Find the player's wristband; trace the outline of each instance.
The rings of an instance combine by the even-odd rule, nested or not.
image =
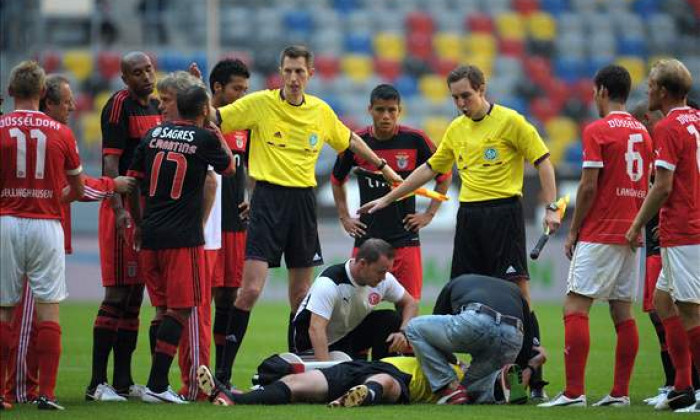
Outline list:
[[[380,159],[380,163],[377,167],[377,168],[379,171],[383,170],[383,168],[387,165],[387,161],[384,159]]]

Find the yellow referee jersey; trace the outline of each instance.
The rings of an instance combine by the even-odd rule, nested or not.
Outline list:
[[[320,99],[310,95],[305,95],[303,103],[297,106],[291,104],[284,100],[279,89],[255,92],[219,109],[221,120],[221,129],[224,134],[236,130],[251,130],[249,157],[249,175],[256,180],[289,187],[315,187],[317,184],[315,176],[315,165],[323,146],[326,142],[337,151],[341,152],[348,148],[351,132],[338,118],[330,106]]]
[[[447,173],[456,162],[462,184],[459,198],[460,202],[475,202],[509,197],[522,194],[522,190],[525,159],[534,165],[550,153],[533,125],[527,122],[524,117],[513,110],[499,105],[493,105],[490,111],[482,120],[474,121],[464,116],[459,117],[452,121],[435,153],[428,161],[428,165],[437,173]]]
[[[421,369],[417,358],[413,357],[389,357],[381,359],[381,361],[391,364],[404,373],[412,375],[412,379],[409,385],[410,403],[431,403],[435,402],[439,399],[432,391],[428,381]],[[464,374],[458,365],[451,365],[457,375],[461,382]]]

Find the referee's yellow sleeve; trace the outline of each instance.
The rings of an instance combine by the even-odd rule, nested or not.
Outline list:
[[[327,135],[326,142],[339,153],[344,151],[349,147],[351,131],[348,127],[343,124],[329,105],[325,104],[324,107],[323,117]]]
[[[447,130],[444,135],[434,154],[428,159],[427,163],[433,171],[442,174],[446,174],[452,170],[455,160],[455,154],[454,145],[455,143],[451,135],[454,124],[452,124]]]
[[[256,106],[256,102],[264,99],[261,93],[257,92],[246,96],[230,104],[224,106],[218,109],[221,120],[221,129],[222,133],[227,133],[238,130],[252,129],[259,117],[259,107]]]
[[[517,117],[513,119],[513,126],[516,133],[514,137],[516,143],[516,147],[526,159],[528,161],[533,165],[544,156],[549,153],[549,150],[535,127],[531,124],[521,115],[517,115]]]

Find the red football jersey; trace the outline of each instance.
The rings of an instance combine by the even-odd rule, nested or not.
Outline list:
[[[650,136],[643,124],[625,112],[612,112],[605,117],[587,126],[583,133],[583,168],[600,168],[595,200],[583,223],[578,237],[582,241],[611,244],[625,244],[625,235],[642,204],[648,191],[649,175],[652,159],[652,144]]]
[[[0,117],[0,195],[0,215],[11,215],[28,218],[51,219],[61,219],[62,215],[60,199],[64,182],[64,175],[78,175],[82,170],[76,142],[70,129],[41,112],[20,110]]]
[[[662,121],[658,123],[654,130],[654,138],[656,149],[655,167],[674,171],[672,191],[660,212],[660,238],[662,247],[700,244],[700,112],[689,107],[673,108]]]

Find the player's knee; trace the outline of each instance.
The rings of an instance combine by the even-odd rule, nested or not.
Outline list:
[[[235,301],[235,306],[240,309],[245,310],[250,310],[254,306],[262,291],[262,288],[252,287],[245,288],[240,288],[239,292]]]

